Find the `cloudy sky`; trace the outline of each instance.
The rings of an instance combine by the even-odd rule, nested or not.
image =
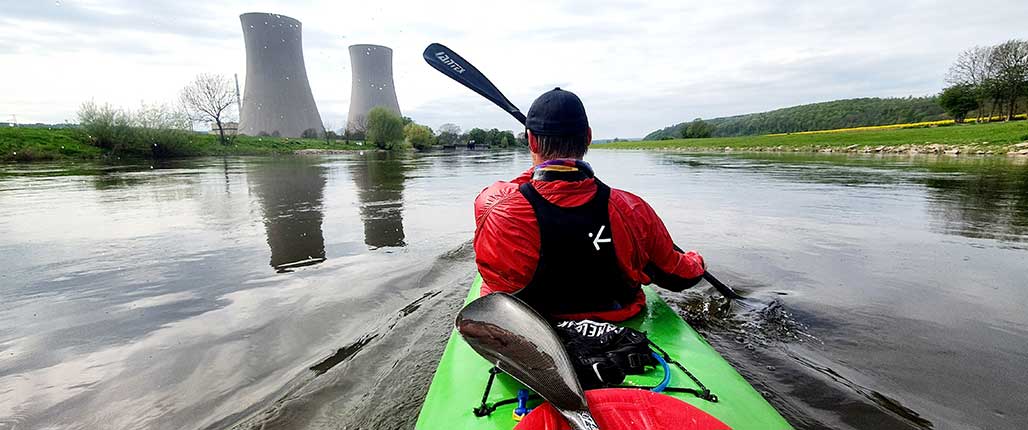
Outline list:
[[[324,122],[335,128],[343,127],[349,105],[350,73],[347,45],[370,42],[393,47],[396,90],[403,113],[433,128],[450,121],[464,127],[517,129],[519,125],[502,111],[429,68],[420,57],[429,42],[445,43],[476,65],[525,111],[536,95],[557,85],[578,93],[585,102],[597,138],[638,137],[660,127],[696,117],[711,118],[849,97],[927,95],[941,89],[946,70],[958,52],[971,46],[997,43],[1010,38],[1028,38],[1028,4],[1023,0],[988,2],[873,1],[865,2],[790,1],[773,5],[765,1],[715,2],[677,1],[466,1],[430,2],[360,1],[0,0],[0,121],[39,122],[74,121],[79,103],[91,99],[131,108],[143,102],[173,102],[182,86],[200,72],[246,75],[240,12],[276,12],[301,20],[308,76]]]

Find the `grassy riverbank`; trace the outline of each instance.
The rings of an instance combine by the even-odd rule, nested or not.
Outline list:
[[[868,130],[810,134],[796,134],[648,141],[622,142],[598,145],[597,148],[626,149],[660,149],[702,151],[722,151],[731,150],[754,151],[831,152],[936,153],[985,154],[1005,154],[1028,149],[1028,145],[1017,145],[1028,140],[1028,121],[953,125],[949,126],[907,129]]]
[[[101,149],[88,143],[88,137],[79,129],[57,129],[14,127],[0,128],[0,161],[30,161],[132,157],[139,156],[118,153]],[[189,134],[187,138],[177,144],[174,153],[174,157],[230,155],[270,155],[291,153],[298,150],[313,149],[342,150],[357,150],[366,148],[354,142],[335,141],[330,143],[320,139],[308,139],[238,136],[230,145],[221,145],[215,135]]]

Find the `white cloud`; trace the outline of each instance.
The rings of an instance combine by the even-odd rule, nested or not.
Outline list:
[[[324,121],[340,127],[345,121],[350,91],[348,44],[375,43],[392,47],[398,98],[404,113],[432,126],[455,121],[463,127],[516,129],[518,125],[501,111],[426,66],[420,56],[428,42],[441,42],[458,51],[486,73],[516,104],[526,110],[535,96],[556,84],[578,93],[585,101],[597,137],[640,136],[656,128],[698,116],[709,118],[845,97],[923,95],[939,91],[946,68],[961,49],[1026,36],[1027,6],[1015,0],[978,8],[963,2],[865,2],[855,3],[791,2],[785,5],[757,1],[693,4],[675,1],[471,2],[307,2],[93,1],[25,2],[8,0],[0,19],[0,121],[15,113],[24,122],[57,122],[73,118],[79,103],[90,98],[134,108],[141,101],[173,101],[179,88],[199,72],[246,73],[239,13],[261,11],[286,14],[304,22],[304,49],[309,78]]]

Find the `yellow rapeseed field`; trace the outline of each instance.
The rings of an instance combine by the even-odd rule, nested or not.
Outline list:
[[[770,134],[769,136],[818,134],[858,131],[870,131],[894,129],[915,128],[950,125],[955,124],[954,120],[950,119],[948,120],[932,121],[912,123],[884,125],[878,126],[870,126],[824,130],[809,131],[789,133],[784,133]],[[992,121],[1005,119],[1004,117],[997,116],[990,118],[984,118],[983,121]],[[1014,116],[1015,119],[1028,119],[1025,114],[1019,114]],[[965,122],[974,122],[974,118],[968,118]]]

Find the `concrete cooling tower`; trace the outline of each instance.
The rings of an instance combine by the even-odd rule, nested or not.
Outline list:
[[[351,99],[348,116],[347,127],[351,129],[358,128],[363,128],[365,117],[372,108],[382,106],[400,115],[399,108],[394,87],[392,65],[392,49],[384,46],[363,44],[349,46],[352,74]]]
[[[323,132],[323,124],[312,94],[307,75],[302,51],[301,24],[298,20],[278,14],[258,13],[247,13],[240,15],[246,50],[246,69],[245,88],[240,115],[239,133],[249,135],[267,134],[288,137],[300,137],[308,130]]]

